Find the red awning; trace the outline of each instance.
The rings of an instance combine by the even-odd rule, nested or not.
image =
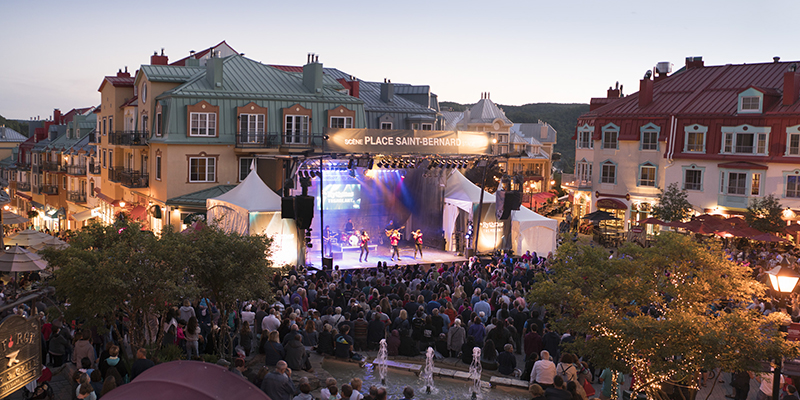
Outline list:
[[[718,168],[739,169],[762,169],[764,170],[768,169],[768,166],[754,163],[746,161],[737,161],[733,162],[722,163],[718,164]]]
[[[144,221],[146,218],[147,212],[145,207],[140,205],[136,205],[131,211],[130,214],[132,219]]]
[[[611,198],[604,198],[597,200],[596,205],[598,209],[607,209],[626,210],[629,208],[625,203],[620,200]]]
[[[16,194],[16,196],[24,199],[28,201],[32,201],[33,200],[31,196],[21,192],[17,191]]]
[[[531,195],[532,202],[535,203],[542,203],[546,202],[549,198],[556,196],[552,193],[546,192],[542,192],[540,193],[535,193]]]
[[[101,192],[100,188],[95,188],[94,190],[96,194],[96,197],[112,205],[114,205],[115,200],[109,196],[106,195]]]

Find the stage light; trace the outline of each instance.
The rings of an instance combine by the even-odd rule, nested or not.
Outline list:
[[[382,162],[378,162],[377,165],[378,168],[382,168],[383,167],[383,163]]]
[[[374,159],[370,158],[368,163],[368,167],[367,169],[371,170],[373,168],[374,164]]]

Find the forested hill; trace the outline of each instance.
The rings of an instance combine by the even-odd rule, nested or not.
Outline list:
[[[534,123],[540,120],[549,123],[558,133],[555,151],[562,153],[562,161],[557,164],[567,173],[572,173],[574,168],[575,146],[574,141],[570,138],[574,135],[577,120],[580,115],[589,111],[589,104],[584,104],[535,103],[520,106],[504,105],[497,104],[503,110],[508,118],[515,123]],[[440,102],[441,111],[463,111],[472,105],[449,102]]]
[[[1,115],[0,116],[0,126],[4,126],[12,129],[24,135],[24,136],[28,136],[28,124],[24,123],[14,120],[8,120]]]

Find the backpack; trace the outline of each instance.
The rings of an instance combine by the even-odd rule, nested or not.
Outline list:
[[[575,366],[571,364],[566,369],[562,368],[562,364],[559,364],[556,370],[557,374],[562,377],[565,383],[566,383],[572,380],[567,373],[570,369],[571,369],[575,370]]]

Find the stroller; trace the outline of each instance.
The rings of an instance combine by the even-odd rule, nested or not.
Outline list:
[[[41,383],[32,391],[31,391],[26,388],[23,389],[24,395],[24,399],[29,400],[54,400],[54,393],[52,388],[49,383],[46,381]]]

